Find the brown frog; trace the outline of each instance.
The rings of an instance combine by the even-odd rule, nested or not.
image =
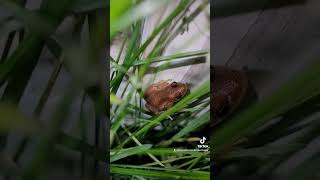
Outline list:
[[[210,70],[213,71],[211,78],[212,84],[211,82],[212,98],[212,102],[211,106],[213,114],[214,120],[213,125],[218,123],[222,118],[230,114],[238,108],[247,92],[248,88],[248,79],[245,73],[242,71],[223,66],[215,66]]]
[[[146,102],[146,108],[150,111],[155,114],[160,114],[160,112],[164,111],[171,107],[185,96],[189,90],[188,85],[184,83],[172,81],[173,80],[163,80],[156,83],[150,85],[146,90],[144,94],[144,98]]]

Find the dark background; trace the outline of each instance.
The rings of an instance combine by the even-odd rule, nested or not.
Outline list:
[[[314,0],[277,1],[267,0],[260,1],[248,0],[243,1],[235,0],[212,0],[211,5],[211,45],[211,65],[224,65],[232,67],[236,69],[246,69],[249,79],[257,93],[258,99],[269,96],[289,79],[312,63],[319,62],[320,42],[320,12],[319,14],[320,1]],[[297,165],[310,157],[319,156],[320,148],[320,140],[319,137],[312,140],[305,148],[298,152],[293,154],[290,158],[285,161],[270,174],[283,175],[290,174]],[[239,171],[241,165],[245,175],[245,166],[250,166],[250,162],[236,165],[232,164],[223,170],[218,170],[214,173],[217,174],[219,179],[237,178],[240,179],[244,178]],[[279,139],[276,143],[284,144],[291,138],[298,134],[294,134],[285,138]],[[315,115],[304,120],[308,122],[312,119],[319,118],[319,111]]]

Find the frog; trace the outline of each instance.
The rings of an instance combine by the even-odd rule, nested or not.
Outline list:
[[[223,66],[215,66],[211,68],[212,72],[211,77],[212,103],[211,106],[213,114],[214,120],[212,125],[216,124],[222,119],[234,112],[240,105],[248,91],[248,79],[245,72],[242,70],[237,70],[229,67]]]
[[[189,92],[189,88],[187,83],[172,81],[174,80],[161,80],[161,81],[154,83],[147,87],[144,93],[144,99],[146,102],[145,107],[152,113],[156,115],[158,115],[162,112],[168,109],[183,98]]]

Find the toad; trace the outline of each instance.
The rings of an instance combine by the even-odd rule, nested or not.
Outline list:
[[[146,90],[144,94],[144,98],[146,102],[146,108],[151,112],[157,115],[173,106],[176,102],[180,101],[187,93],[189,90],[188,85],[184,83],[172,81],[173,80],[163,80],[156,83],[150,85]]]

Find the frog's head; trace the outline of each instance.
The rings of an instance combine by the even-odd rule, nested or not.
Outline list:
[[[174,81],[169,81],[167,86],[166,92],[167,90],[168,97],[171,101],[178,102],[180,100],[188,93],[189,89],[187,84],[185,83],[178,82]]]
[[[147,103],[146,105],[148,109],[156,114],[169,108],[175,103],[182,99],[188,92],[189,90],[188,85],[185,83],[178,82],[170,80],[164,80],[153,84],[148,87],[145,92],[144,97]]]

